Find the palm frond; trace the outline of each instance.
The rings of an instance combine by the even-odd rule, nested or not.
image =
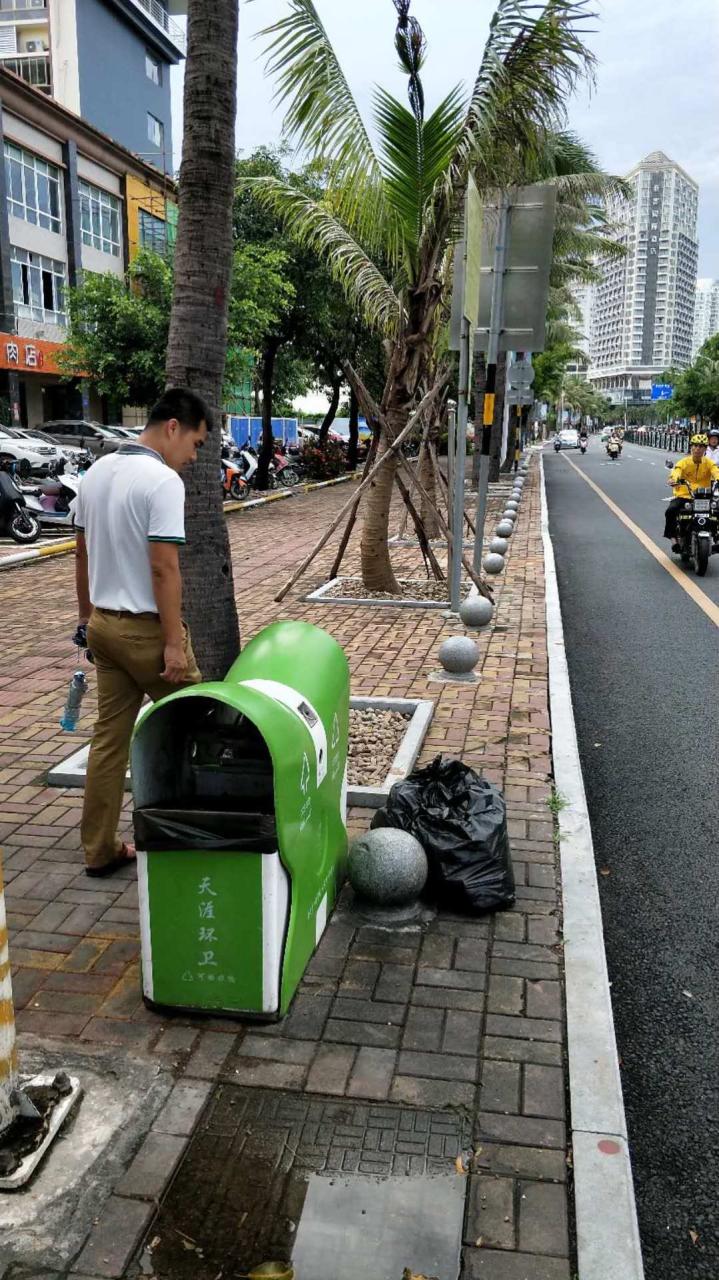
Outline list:
[[[285,104],[284,131],[297,147],[322,163],[331,172],[336,190],[338,215],[356,227],[367,244],[382,217],[383,196],[380,166],[366,126],[313,0],[288,0],[289,10],[286,16],[257,34],[266,39],[266,70],[277,79],[275,101]]]
[[[456,86],[438,106],[428,119],[418,122],[413,113],[385,90],[378,88],[375,94],[375,119],[381,140],[385,195],[388,204],[396,215],[411,265],[416,265],[417,253],[424,226],[425,208],[437,182],[444,175],[455,148],[464,112],[462,86]]]
[[[246,178],[242,185],[248,189],[261,206],[279,218],[294,241],[313,250],[322,260],[343,289],[347,298],[361,313],[369,325],[383,335],[392,336],[398,332],[402,319],[402,306],[397,294],[364,250],[326,205],[313,199],[296,186],[273,177]]]
[[[519,153],[521,166],[526,173],[528,155],[536,149],[544,131],[556,125],[564,110],[564,102],[580,78],[592,71],[595,59],[582,40],[588,29],[583,25],[590,16],[586,0],[500,0],[490,26],[490,34],[475,84],[455,159],[456,172],[462,178],[472,169],[482,185],[503,185],[494,171],[494,158],[513,149]]]

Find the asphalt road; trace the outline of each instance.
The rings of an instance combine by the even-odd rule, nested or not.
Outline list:
[[[719,1280],[718,1188],[719,1182],[719,947],[719,637],[715,624],[566,461],[570,459],[662,548],[663,499],[670,496],[662,451],[625,445],[621,460],[612,464],[596,438],[585,455],[544,450],[545,477],[579,743],[596,853],[610,977],[647,1280]],[[714,556],[704,580],[688,575],[715,604],[719,604],[719,556]]]

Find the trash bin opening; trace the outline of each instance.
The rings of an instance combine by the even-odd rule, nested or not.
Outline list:
[[[137,809],[193,814],[209,812],[252,816],[274,816],[274,777],[272,760],[265,740],[253,722],[235,708],[217,699],[192,696],[173,700],[152,710],[138,728],[132,751],[133,792]]]

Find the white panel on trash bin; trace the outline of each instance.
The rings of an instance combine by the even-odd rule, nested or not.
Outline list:
[[[141,942],[143,994],[151,1001],[154,997],[154,983],[150,921],[150,910],[147,861],[147,853],[138,850],[136,854]]]
[[[280,1001],[280,980],[289,901],[288,877],[279,857],[279,852],[261,855],[262,871],[262,937],[263,959],[263,1012],[269,1013],[278,1012]]]
[[[264,679],[253,679],[240,682],[243,685],[255,689],[290,709],[301,721],[311,736],[315,747],[316,762],[317,788],[321,784],[327,774],[327,739],[324,724],[317,711],[307,699],[295,689],[280,682]]]
[[[327,922],[328,898],[327,894],[325,894],[317,909],[315,920],[315,944],[318,944],[324,932]]]

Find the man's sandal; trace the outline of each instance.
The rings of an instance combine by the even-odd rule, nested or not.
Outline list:
[[[136,861],[136,852],[134,847],[123,842],[121,852],[113,859],[109,862],[100,866],[88,866],[85,870],[86,875],[90,877],[100,878],[109,876],[123,867]]]

